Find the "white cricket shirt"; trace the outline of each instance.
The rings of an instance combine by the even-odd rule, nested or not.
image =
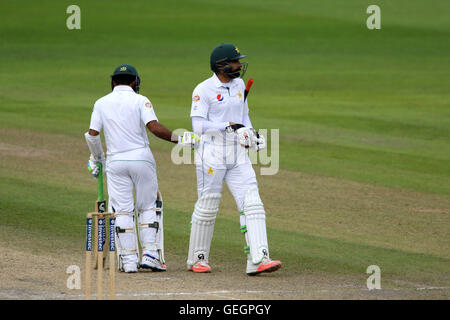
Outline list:
[[[146,129],[146,124],[153,120],[158,120],[154,111],[152,104],[148,98],[139,94],[135,93],[131,87],[124,85],[114,86],[113,91],[95,102],[91,118],[90,128],[99,132],[104,128],[104,133],[107,151],[107,160],[149,160],[154,161],[150,149]]]
[[[244,101],[245,84],[241,78],[236,78],[227,83],[222,83],[214,73],[211,77],[197,85],[192,94],[191,117],[201,117],[211,122],[223,124],[223,130],[228,126],[228,122],[232,122],[249,126],[251,125],[248,115],[249,111],[247,101]],[[228,134],[222,132],[224,139],[229,143],[236,142],[235,134]]]

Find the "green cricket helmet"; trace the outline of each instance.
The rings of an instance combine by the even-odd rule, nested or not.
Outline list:
[[[246,57],[246,55],[242,55],[239,50],[236,46],[230,43],[223,43],[214,48],[211,54],[210,59],[210,64],[211,70],[217,74],[218,73],[222,72],[226,75],[231,78],[243,77],[247,68],[248,64],[247,62],[241,63],[242,67],[236,71],[232,71],[232,66],[228,62],[232,61],[236,61],[242,59]]]
[[[136,68],[131,65],[127,64],[122,64],[115,68],[115,69],[112,75],[111,76],[111,86],[112,90],[114,88],[113,81],[115,77],[122,75],[127,75],[134,76],[136,80],[136,83],[133,89],[136,93],[138,93],[140,84],[141,81],[137,71]]]

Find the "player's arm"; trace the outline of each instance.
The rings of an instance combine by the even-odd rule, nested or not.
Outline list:
[[[156,120],[152,120],[146,124],[147,128],[156,136],[161,139],[185,146],[189,146],[193,148],[197,147],[199,139],[197,135],[192,132],[184,132],[183,136],[178,136],[161,124]]]
[[[95,104],[91,117],[90,127],[89,131],[85,133],[85,139],[89,149],[91,153],[90,157],[88,161],[88,169],[94,178],[97,178],[99,172],[99,168],[97,165],[98,162],[101,162],[105,168],[105,158],[103,149],[99,133],[103,125],[101,116],[98,108]]]
[[[177,136],[174,136],[172,132],[163,125],[159,123],[157,118],[152,104],[148,98],[144,97],[140,106],[141,120],[152,134],[161,139],[175,143],[179,142]]]
[[[146,125],[150,132],[151,132],[156,136],[161,139],[175,143],[178,143],[178,136],[174,134],[168,129],[165,126],[161,124],[156,120],[149,121]]]
[[[193,131],[197,134],[202,134],[210,130],[225,131],[227,126],[228,126],[235,123],[229,122],[213,122],[199,116],[193,116],[192,119],[192,127]]]
[[[85,139],[89,149],[91,153],[90,157],[88,161],[88,170],[94,178],[98,178],[99,168],[96,163],[102,163],[104,169],[105,165],[105,158],[101,141],[100,136],[98,131],[89,128],[89,131],[85,133]]]

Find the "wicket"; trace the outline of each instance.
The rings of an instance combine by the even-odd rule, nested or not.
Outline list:
[[[116,251],[115,242],[115,217],[113,213],[107,212],[91,212],[87,214],[86,223],[86,279],[85,296],[86,300],[90,300],[91,294],[91,268],[93,268],[92,263],[92,219],[96,220],[95,224],[99,226],[96,231],[96,240],[94,244],[94,251],[98,254],[96,255],[97,283],[97,299],[101,300],[103,291],[103,271],[104,265],[103,248],[105,240],[104,237],[106,235],[105,228],[105,217],[109,217],[109,230],[108,234],[109,238],[109,299],[114,299],[115,293],[115,249]]]

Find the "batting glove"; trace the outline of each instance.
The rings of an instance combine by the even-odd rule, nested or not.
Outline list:
[[[251,128],[243,127],[236,130],[236,133],[238,136],[239,143],[244,147],[246,148],[250,148],[253,146],[254,142],[254,133]]]
[[[256,151],[257,152],[267,147],[266,141],[264,136],[253,129],[252,129],[254,134],[253,137],[253,141],[252,150]]]
[[[88,162],[88,171],[92,174],[93,178],[97,179],[100,171],[100,167],[96,164],[98,163],[101,163],[102,165],[103,171],[105,167],[105,160],[103,156],[99,159],[95,159],[92,154],[89,159]]]
[[[190,146],[192,149],[197,148],[199,143],[200,137],[196,134],[192,132],[184,132],[183,136],[179,136],[178,139],[178,144],[184,146]]]

